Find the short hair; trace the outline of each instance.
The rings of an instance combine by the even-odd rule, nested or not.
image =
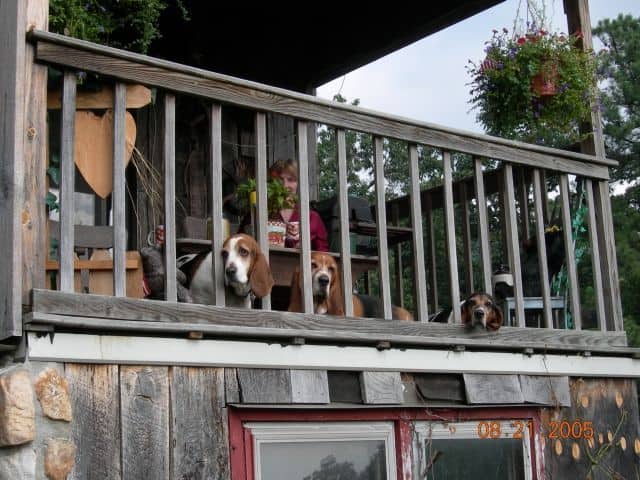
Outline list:
[[[278,160],[272,164],[269,170],[271,177],[276,177],[282,174],[282,173],[286,173],[291,175],[298,179],[298,164],[296,160],[290,159],[285,160]]]

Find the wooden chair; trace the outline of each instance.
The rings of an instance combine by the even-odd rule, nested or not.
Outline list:
[[[113,295],[113,261],[109,249],[113,247],[113,228],[109,226],[94,226],[74,225],[74,237],[76,256],[74,264],[75,271],[74,278],[74,290],[78,293],[87,293],[107,295]],[[130,250],[126,254],[126,297],[143,298],[143,273],[142,264],[139,252]],[[46,272],[50,277],[50,288],[56,289],[59,282],[58,274],[59,264],[57,260],[47,259]],[[50,220],[48,226],[50,239],[59,241],[59,223]]]

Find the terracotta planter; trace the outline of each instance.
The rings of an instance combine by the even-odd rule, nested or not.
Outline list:
[[[286,223],[279,221],[273,221],[269,220],[267,223],[267,233],[269,245],[272,246],[285,247],[286,227]]]
[[[557,80],[558,76],[557,65],[554,61],[547,61],[542,63],[539,73],[532,78],[532,89],[539,97],[548,97],[556,95],[557,91]]]

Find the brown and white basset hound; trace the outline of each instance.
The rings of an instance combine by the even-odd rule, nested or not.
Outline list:
[[[274,282],[269,265],[257,242],[251,237],[245,234],[236,234],[231,236],[224,242],[221,253],[223,262],[225,293],[225,305],[230,307],[251,308],[252,297],[262,298],[270,293]],[[204,252],[189,260],[182,269],[190,280],[189,287],[194,303],[212,304],[214,296],[213,291],[212,264],[211,252]]]
[[[338,264],[333,256],[325,252],[311,252],[312,289],[314,308],[314,313],[344,316],[345,312],[345,303],[343,297],[341,283],[341,276]],[[360,294],[352,294],[354,316],[369,318],[384,318],[382,303],[378,298]],[[303,312],[302,293],[299,267],[294,272],[292,277],[290,301],[288,311]],[[412,314],[405,309],[394,305],[392,309],[392,318],[399,320],[413,320]]]
[[[468,297],[462,304],[461,309],[461,316],[462,324],[469,328],[480,326],[488,330],[494,331],[499,329],[503,322],[503,315],[501,309],[496,305],[494,300],[489,294],[480,292],[475,292]]]

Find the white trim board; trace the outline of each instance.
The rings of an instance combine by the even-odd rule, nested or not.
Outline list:
[[[221,340],[192,340],[186,339],[56,333],[52,341],[49,335],[39,337],[31,331],[28,335],[29,359],[33,361],[154,365],[208,366],[227,367],[313,369],[334,370],[423,372],[438,373],[468,373],[553,375],[636,378],[640,377],[640,359],[617,357],[606,357],[551,354],[547,355],[499,352],[484,352],[412,349],[393,349],[379,351],[372,347],[351,346],[347,347],[316,345],[284,345],[273,343]]]

